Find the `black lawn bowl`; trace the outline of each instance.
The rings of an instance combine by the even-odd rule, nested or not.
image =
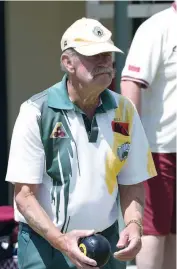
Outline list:
[[[82,252],[88,257],[93,259],[97,262],[97,266],[100,267],[104,266],[108,261],[110,257],[111,253],[111,248],[108,240],[103,236],[99,234],[95,234],[88,237],[82,238],[79,242],[79,247]]]

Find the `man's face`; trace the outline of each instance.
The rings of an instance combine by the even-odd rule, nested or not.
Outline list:
[[[84,56],[80,54],[76,54],[74,62],[75,74],[78,80],[87,85],[90,87],[91,86],[101,88],[105,88],[109,86],[115,74],[113,67],[112,57],[112,53],[108,52],[92,56]]]

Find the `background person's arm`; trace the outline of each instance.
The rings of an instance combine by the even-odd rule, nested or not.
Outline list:
[[[125,96],[131,100],[134,104],[135,105],[137,110],[140,116],[141,114],[141,84],[133,81],[125,80],[126,81],[121,81],[121,94]]]

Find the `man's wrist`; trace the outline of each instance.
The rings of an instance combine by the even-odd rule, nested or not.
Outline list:
[[[57,227],[53,227],[53,229],[51,228],[48,234],[45,238],[50,244],[52,247],[61,251],[62,250],[64,250],[65,246],[65,234],[61,233]]]
[[[143,234],[143,228],[142,221],[141,220],[133,219],[129,221],[128,221],[126,225],[127,228],[130,224],[132,224],[133,223],[137,225],[139,228],[140,232],[140,236],[144,235]]]

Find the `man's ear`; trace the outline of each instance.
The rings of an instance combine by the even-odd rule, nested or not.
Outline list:
[[[65,68],[69,73],[74,73],[75,69],[74,70],[73,62],[71,56],[67,55],[68,54],[63,54],[61,57],[61,61]]]

